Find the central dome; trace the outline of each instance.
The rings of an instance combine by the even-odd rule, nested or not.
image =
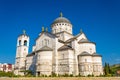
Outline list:
[[[60,17],[56,18],[53,23],[53,24],[58,23],[71,23],[67,18],[63,17],[63,15],[64,14],[60,13]]]

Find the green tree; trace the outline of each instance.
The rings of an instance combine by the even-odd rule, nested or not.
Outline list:
[[[106,63],[105,61],[104,72],[105,76],[111,76],[112,74],[112,73],[109,63]]]

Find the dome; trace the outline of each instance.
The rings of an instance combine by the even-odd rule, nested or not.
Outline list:
[[[60,17],[56,18],[52,24],[59,23],[71,23],[67,18],[63,17],[63,15],[64,14],[60,13]]]
[[[83,52],[78,56],[90,56],[92,55],[85,51]]]

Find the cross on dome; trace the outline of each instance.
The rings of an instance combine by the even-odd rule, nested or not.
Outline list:
[[[63,17],[63,13],[61,11],[60,13],[60,17]]]
[[[26,31],[24,29],[23,32],[24,36],[26,33]]]

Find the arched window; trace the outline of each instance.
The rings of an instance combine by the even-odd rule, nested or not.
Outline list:
[[[19,46],[21,46],[21,40],[19,40]]]
[[[24,46],[27,46],[27,41],[25,39],[24,44]]]
[[[47,46],[47,39],[45,39],[45,46]]]

